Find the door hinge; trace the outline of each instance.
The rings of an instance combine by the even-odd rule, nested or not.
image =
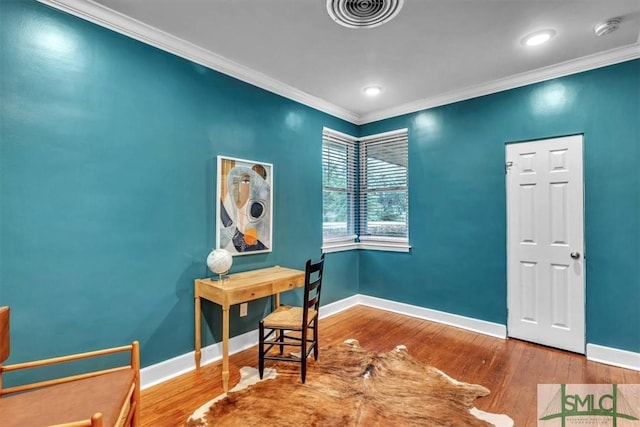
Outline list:
[[[513,165],[513,162],[511,161],[507,161],[505,164],[505,174],[510,170]]]

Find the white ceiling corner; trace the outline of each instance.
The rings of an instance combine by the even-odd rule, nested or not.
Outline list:
[[[37,0],[45,4],[272,92],[356,124],[363,124],[625,61],[640,58],[640,0],[609,0],[605,2],[582,2],[578,0],[550,0],[548,11],[536,0],[499,0],[489,1],[405,0],[405,7],[396,18],[373,32],[338,28],[328,17],[322,0],[309,1],[273,0],[266,3],[253,0],[218,0],[210,2],[161,0],[132,2],[125,0]],[[546,59],[543,54],[524,52],[511,41],[529,25],[533,28],[546,22],[558,26],[565,41]],[[606,14],[623,14],[624,31],[613,38],[595,38],[591,32],[596,19],[613,18]],[[389,88],[386,100],[371,101],[358,98],[366,81],[380,82]],[[485,20],[506,21],[503,29],[485,28],[474,20],[474,15],[482,14]],[[460,44],[467,34],[487,45],[482,50]],[[436,24],[445,18],[466,24],[457,28]],[[510,27],[506,17],[492,15],[508,12],[515,23]],[[432,29],[423,29],[423,20],[434,19]],[[433,13],[425,11],[426,3],[433,5]],[[402,52],[402,45],[410,46],[413,50]],[[241,31],[242,37],[233,37],[234,30]],[[281,64],[286,57],[291,63]]]
[[[434,97],[420,100],[385,110],[367,114],[360,117],[360,124],[367,123],[414,112],[503,91],[581,72],[638,58],[640,57],[640,44],[623,47],[554,65],[482,84],[450,92]]]
[[[78,17],[176,55],[274,93],[354,123],[358,122],[358,116],[347,110],[317,97],[313,96],[287,84],[267,76],[260,72],[241,65],[210,51],[156,28],[89,0],[37,0],[40,2]]]

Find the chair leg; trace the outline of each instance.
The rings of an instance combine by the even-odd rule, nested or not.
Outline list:
[[[314,360],[317,360],[319,351],[318,347],[319,343],[318,338],[318,331],[317,318],[313,323],[314,346]]]
[[[259,322],[259,376],[261,380],[263,378],[264,366],[264,326],[263,322]]]
[[[284,341],[285,330],[279,330],[275,333],[277,333],[277,341],[281,342],[282,344]],[[279,346],[280,355],[282,356],[284,352],[284,346],[285,345],[281,344]]]
[[[307,336],[308,332],[307,327],[303,326],[301,338],[301,351],[300,355],[301,359],[301,380],[303,384],[305,383],[306,375],[307,350]]]

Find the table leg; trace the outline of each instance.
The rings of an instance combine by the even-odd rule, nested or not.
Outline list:
[[[227,306],[222,309],[223,319],[223,334],[222,357],[222,373],[223,389],[225,393],[228,391],[229,371],[229,307]]]
[[[273,311],[275,311],[280,305],[280,293],[277,293],[273,294],[273,305],[274,303]],[[278,341],[280,340],[281,331],[280,330],[276,330],[275,335],[275,340]]]
[[[200,368],[201,360],[201,299],[197,293],[195,296],[195,361],[196,369]]]

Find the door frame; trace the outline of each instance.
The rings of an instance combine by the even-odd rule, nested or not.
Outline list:
[[[584,345],[581,354],[586,354],[587,335],[587,250],[586,219],[587,221],[586,208],[586,168],[585,155],[586,151],[585,134],[581,132],[521,140],[517,140],[505,142],[504,158],[505,176],[505,224],[506,238],[505,242],[506,264],[506,279],[505,283],[506,307],[506,337],[511,338],[509,331],[509,292],[509,266],[510,256],[509,247],[510,240],[509,231],[509,213],[508,184],[507,173],[510,166],[508,159],[507,147],[516,144],[536,142],[575,136],[580,136],[582,145],[582,154],[581,158],[582,166],[582,238],[583,242],[582,253],[583,295],[584,325]],[[535,344],[546,345],[540,343]],[[564,351],[570,350],[560,349]]]

